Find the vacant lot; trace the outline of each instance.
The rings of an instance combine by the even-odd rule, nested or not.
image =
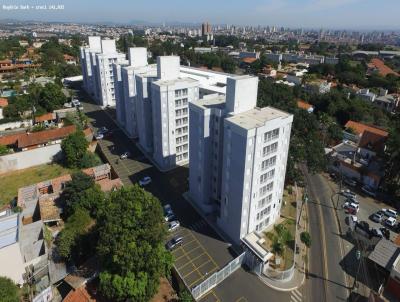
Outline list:
[[[18,192],[18,188],[26,186],[57,177],[71,172],[70,171],[57,164],[46,164],[22,170],[16,171],[11,172],[0,175],[0,206],[2,206],[7,203],[8,203],[16,197]]]

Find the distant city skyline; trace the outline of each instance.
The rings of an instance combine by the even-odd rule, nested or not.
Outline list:
[[[245,2],[236,0],[225,0],[213,1],[209,0],[195,1],[173,0],[168,1],[156,0],[151,2],[140,0],[131,1],[125,0],[115,0],[111,2],[104,0],[88,0],[84,1],[72,0],[64,0],[64,2],[51,3],[31,0],[21,1],[17,0],[3,3],[0,7],[0,19],[6,19],[90,23],[105,23],[109,22],[122,23],[130,23],[134,20],[139,20],[151,23],[175,22],[190,23],[201,23],[207,21],[213,24],[228,24],[260,26],[272,25],[296,28],[321,28],[367,30],[400,30],[400,19],[398,15],[400,8],[400,0],[383,0],[378,3],[374,0],[250,0]],[[64,9],[59,10],[41,9],[30,8],[29,10],[14,9],[10,10],[4,9],[9,5],[28,5],[33,6],[47,4],[64,5]],[[377,15],[377,11],[382,13]]]

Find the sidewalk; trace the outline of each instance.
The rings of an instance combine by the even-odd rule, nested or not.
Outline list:
[[[276,290],[281,291],[291,291],[296,289],[302,286],[305,280],[307,268],[306,266],[307,264],[306,260],[307,258],[307,249],[305,245],[301,242],[300,238],[300,234],[305,231],[307,231],[307,213],[306,204],[304,204],[302,210],[300,220],[299,217],[302,205],[302,194],[299,194],[299,191],[296,185],[295,189],[297,197],[297,206],[296,213],[297,219],[296,223],[297,223],[296,237],[295,242],[299,249],[299,253],[295,252],[294,256],[294,260],[295,266],[293,276],[290,280],[286,281],[282,281],[269,278],[264,275],[258,277],[266,284],[266,285]]]

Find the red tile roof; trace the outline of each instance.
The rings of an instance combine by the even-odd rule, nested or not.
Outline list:
[[[352,128],[357,134],[361,134],[366,130],[368,130],[370,132],[375,133],[382,136],[388,136],[388,132],[375,126],[368,125],[350,120],[345,124],[345,128]]]
[[[88,302],[97,301],[94,299],[92,299],[85,287],[81,287],[77,289],[70,291],[68,295],[64,298],[63,302]]]
[[[22,134],[18,139],[18,148],[24,148],[41,144],[46,143],[53,140],[61,139],[67,136],[72,133],[76,130],[76,125],[71,125],[65,127],[37,132],[29,133]]]
[[[314,107],[310,104],[302,100],[298,100],[297,103],[297,107],[301,109],[308,110]]]
[[[4,136],[0,136],[0,145],[8,146],[12,145],[16,145],[19,137],[21,136],[21,133],[15,133],[17,134],[13,134]]]
[[[389,74],[393,74],[398,76],[399,74],[394,71],[389,67],[381,60],[377,58],[373,58],[368,65],[370,67],[374,67],[378,69],[380,75],[385,76]]]
[[[55,119],[55,114],[53,113],[48,113],[44,114],[40,116],[35,117],[35,122],[41,122],[53,120]]]
[[[71,56],[67,54],[64,54],[63,56],[65,61],[75,61],[75,57]]]
[[[0,107],[4,107],[8,106],[8,100],[5,98],[0,98]]]
[[[246,57],[248,58],[244,58],[243,57],[242,62],[250,64],[256,61],[258,59],[256,58]]]

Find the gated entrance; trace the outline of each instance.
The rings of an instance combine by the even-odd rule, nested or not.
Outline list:
[[[196,286],[191,289],[191,293],[195,300],[197,300],[203,296],[233,273],[239,268],[240,268],[244,260],[245,256],[245,252],[230,262],[224,267],[220,270],[214,273],[209,277]]]

